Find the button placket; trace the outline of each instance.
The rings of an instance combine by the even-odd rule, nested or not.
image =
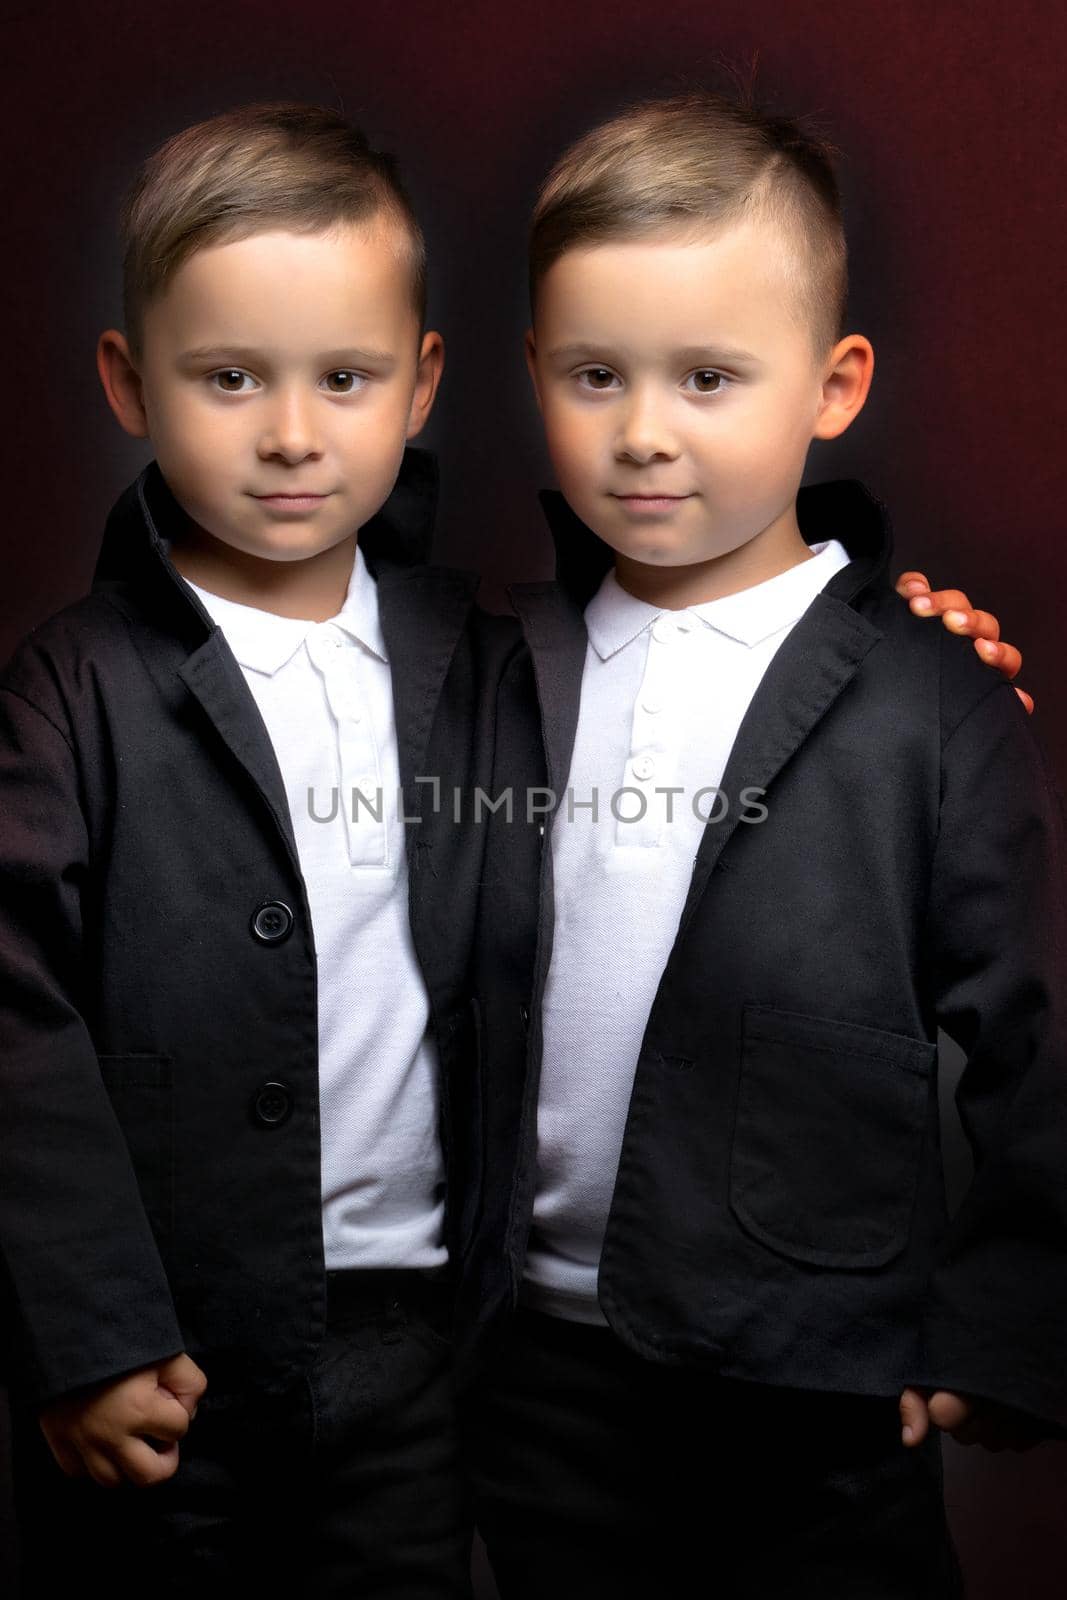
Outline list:
[[[339,759],[347,852],[350,865],[378,867],[389,865],[387,822],[389,797],[385,792],[379,753],[362,680],[359,645],[346,639],[328,664],[325,675],[330,705],[337,722]]]
[[[625,822],[613,817],[615,848],[654,848],[662,844],[665,797],[656,793],[656,788],[672,781],[675,764],[670,745],[670,720],[671,682],[675,672],[680,633],[670,616],[660,616],[651,627],[641,683],[634,703],[629,753],[621,786],[641,793],[645,811],[637,816],[641,803],[635,794],[627,794],[617,804],[623,816],[636,818]]]

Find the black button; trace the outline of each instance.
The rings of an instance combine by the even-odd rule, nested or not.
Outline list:
[[[287,905],[279,901],[268,901],[261,904],[253,914],[250,925],[253,936],[261,942],[268,944],[276,944],[284,941],[291,933],[294,921],[293,913]]]
[[[269,1081],[261,1086],[256,1092],[252,1101],[252,1112],[255,1119],[265,1126],[276,1127],[287,1121],[292,1112],[293,1106],[292,1092],[286,1084],[276,1081]]]

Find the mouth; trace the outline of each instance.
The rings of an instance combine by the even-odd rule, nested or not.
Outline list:
[[[614,493],[610,496],[626,509],[638,513],[668,512],[693,496],[690,494],[620,494]]]
[[[259,494],[252,495],[260,504],[278,509],[289,510],[311,510],[324,502],[328,495],[323,493],[318,494],[307,492],[286,492],[265,495]]]

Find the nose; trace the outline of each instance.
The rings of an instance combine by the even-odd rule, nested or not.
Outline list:
[[[616,458],[645,464],[656,459],[675,460],[680,452],[680,445],[672,427],[668,409],[668,401],[650,384],[631,387],[625,403],[618,412],[618,429],[615,448]]]
[[[275,392],[258,443],[258,453],[263,460],[278,456],[292,464],[322,453],[318,434],[313,400],[296,384]]]

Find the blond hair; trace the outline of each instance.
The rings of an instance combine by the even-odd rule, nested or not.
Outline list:
[[[123,307],[127,336],[136,359],[140,359],[145,307],[164,290],[174,272],[193,252],[210,245],[238,240],[276,226],[310,234],[344,223],[367,222],[380,215],[400,224],[407,239],[401,269],[410,272],[412,297],[421,328],[425,316],[426,266],[424,239],[392,155],[372,149],[362,131],[328,107],[273,101],[240,107],[192,125],[170,138],[144,162],[124,201],[119,222],[123,253]]]
[[[817,355],[823,355],[844,333],[848,284],[846,244],[831,145],[793,119],[769,115],[749,100],[733,100],[712,90],[691,90],[668,97],[641,101],[584,135],[559,158],[539,191],[528,240],[531,307],[544,274],[568,249],[636,238],[671,230],[696,237],[720,227],[752,220],[771,221],[787,246],[783,256],[792,278],[794,315],[810,332]]]

